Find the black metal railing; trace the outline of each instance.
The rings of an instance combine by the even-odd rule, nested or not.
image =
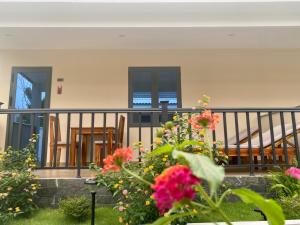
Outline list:
[[[80,177],[82,168],[87,168],[92,162],[100,165],[105,156],[116,147],[127,146],[140,141],[152,151],[156,127],[170,118],[174,113],[189,114],[196,111],[192,109],[168,109],[167,104],[163,104],[161,108],[145,109],[29,109],[25,110],[5,109],[0,109],[0,122],[4,123],[0,127],[7,127],[5,145],[10,145],[16,148],[20,148],[26,145],[28,139],[34,133],[39,134],[40,138],[37,144],[37,155],[39,168],[58,169],[77,169],[77,176]],[[252,175],[257,171],[269,169],[275,167],[292,165],[295,161],[300,162],[298,134],[300,130],[300,108],[213,108],[212,112],[221,116],[221,122],[211,134],[210,138],[214,143],[216,150],[228,156],[228,163],[225,169],[239,172],[248,171]],[[214,142],[219,139],[223,144],[219,146]],[[136,159],[140,159],[141,151],[137,152]],[[143,115],[147,115],[147,121],[143,121]],[[5,131],[1,131],[0,135],[4,136]],[[133,121],[134,115],[138,120]],[[126,120],[122,123],[121,117]]]

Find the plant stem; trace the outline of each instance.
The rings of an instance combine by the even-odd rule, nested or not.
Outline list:
[[[233,190],[229,189],[225,191],[220,198],[217,204],[218,208],[220,206],[226,196],[232,192],[232,191]]]
[[[136,179],[149,186],[153,185],[152,184],[136,174],[126,168],[122,165],[123,170],[130,175],[136,178]]]
[[[227,216],[219,207],[209,196],[203,188],[202,186],[197,186],[197,190],[199,191],[201,195],[204,199],[209,205],[210,207],[221,215],[224,220],[228,225],[232,225],[232,223],[231,223],[229,218]]]

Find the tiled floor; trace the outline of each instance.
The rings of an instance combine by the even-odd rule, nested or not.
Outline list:
[[[41,178],[47,178],[51,179],[60,178],[76,178],[77,174],[77,170],[75,169],[44,169],[40,170],[35,170],[37,171],[33,172]],[[81,177],[83,178],[87,178],[94,177],[97,173],[89,171],[88,169],[82,169],[81,172]],[[249,176],[249,172],[241,172],[231,171],[226,173],[227,176]],[[257,171],[255,174],[257,176],[266,174],[266,172]]]

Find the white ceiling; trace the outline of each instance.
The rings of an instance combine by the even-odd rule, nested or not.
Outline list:
[[[263,1],[245,0],[246,1],[230,0],[191,0],[187,1],[179,0],[141,0],[119,0],[115,1],[103,0],[54,0],[17,2],[13,0],[0,0],[0,49],[150,49],[155,48],[160,49],[203,48],[300,48],[300,1],[267,0]]]

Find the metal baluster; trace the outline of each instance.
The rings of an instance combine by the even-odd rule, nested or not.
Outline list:
[[[106,152],[106,132],[107,128],[106,130],[107,122],[107,115],[106,111],[103,115],[104,119],[103,117],[103,138],[102,136],[103,144],[103,151],[100,151],[100,166],[103,167],[103,160],[106,156],[107,155]]]
[[[58,136],[59,126],[58,128],[59,120],[59,115],[60,114],[56,113],[55,120],[55,136],[53,157],[53,168],[56,168],[57,154],[57,150],[58,146],[57,148],[58,140]]]
[[[22,136],[23,122],[23,114],[19,114],[19,119],[18,132],[17,147],[17,149],[20,149],[21,147]]]
[[[285,125],[284,116],[283,112],[280,112],[280,118],[281,124],[282,134],[283,144],[284,156],[285,160],[285,164],[288,164],[289,160],[288,162],[288,156],[287,143],[286,136]]]
[[[226,112],[223,112],[223,121],[224,135],[225,153],[226,154],[228,155],[228,141],[227,126],[227,119]]]
[[[154,114],[152,111],[150,115],[151,120],[150,129],[150,139],[151,151],[153,151],[153,138],[154,140],[153,135],[153,118]]]
[[[248,143],[248,153],[250,160],[250,174],[251,176],[254,175],[254,167],[253,163],[252,150],[251,135],[250,120],[249,116],[249,112],[246,112],[246,121],[247,127]]]
[[[118,146],[122,143],[119,143],[119,139],[118,135],[119,137],[118,121],[118,116],[119,118],[118,113],[115,113],[115,148],[118,148],[122,146]]]
[[[132,116],[128,111],[127,113],[127,146],[130,146],[130,117]]]
[[[71,113],[68,113],[67,116],[67,130],[66,145],[66,168],[70,167],[69,166],[69,162],[70,150],[70,129],[71,117]]]
[[[239,126],[238,117],[238,113],[236,112],[234,112],[235,122],[236,139],[237,150],[238,160],[238,165],[242,164],[241,163],[240,148],[239,132]]]
[[[31,138],[35,132],[35,114],[33,113],[32,112],[31,117],[30,121],[31,120],[30,132],[31,136],[30,134]]]
[[[262,164],[266,163],[264,161],[265,157],[264,152],[263,141],[262,130],[261,119],[260,112],[257,112],[258,127],[259,137],[260,148],[261,162]]]
[[[90,163],[93,163],[94,162],[93,157],[94,159],[94,148],[95,144],[94,129],[95,113],[91,113],[91,138],[90,151],[90,155],[89,153],[90,157]]]
[[[140,147],[142,136],[142,127],[140,126],[142,126],[141,122],[142,124],[142,120],[141,116],[142,118],[142,114],[140,111],[138,115],[139,115],[139,125],[138,129],[139,135],[139,162],[141,162],[141,154]]]
[[[79,115],[79,145],[77,151],[77,178],[80,178],[81,176],[81,162],[82,146],[82,125],[83,115],[81,112]]]
[[[270,130],[271,140],[272,154],[273,160],[273,164],[276,164],[276,155],[274,135],[273,124],[272,112],[270,112],[268,113],[269,119]]]

